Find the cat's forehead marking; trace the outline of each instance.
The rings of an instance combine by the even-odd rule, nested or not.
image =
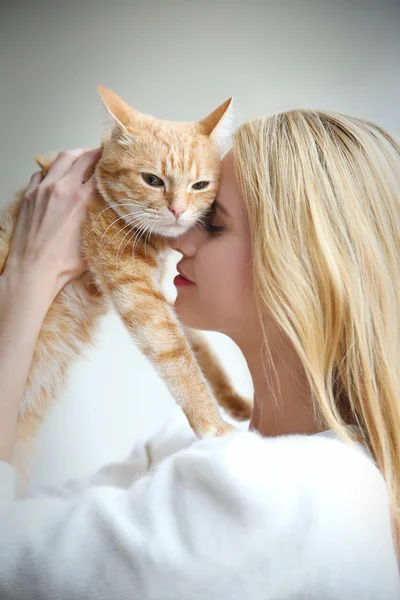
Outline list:
[[[187,155],[180,155],[180,153],[174,152],[169,152],[165,157],[163,162],[164,172],[166,176],[172,179],[181,176],[185,175],[189,177],[194,177],[196,172],[196,161],[191,157]]]
[[[198,176],[199,168],[199,163],[201,159],[198,150],[196,153],[196,145],[192,139],[188,136],[181,139],[178,135],[177,138],[171,140],[170,144],[166,139],[160,148],[159,158],[162,169],[166,177],[175,180],[180,177],[184,176],[190,179],[194,179]]]
[[[212,177],[218,167],[218,155],[214,156],[209,139],[205,136],[198,133],[195,127],[188,124],[183,127],[176,127],[170,123],[157,122],[152,123],[152,127],[135,134],[132,130],[132,146],[133,158],[142,154],[150,170],[152,166],[156,174],[165,177],[167,186],[184,185]]]

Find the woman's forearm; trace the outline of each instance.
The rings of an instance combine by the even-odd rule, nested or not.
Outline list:
[[[38,284],[32,276],[25,277],[19,274],[11,276],[4,275],[0,277],[0,430],[0,460],[10,462],[12,457],[18,412],[24,390],[36,343],[43,320],[51,303],[50,296],[44,293],[43,289],[38,289]]]

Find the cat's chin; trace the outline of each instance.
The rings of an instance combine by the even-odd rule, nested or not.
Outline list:
[[[187,231],[189,227],[188,226],[174,225],[171,225],[163,227],[157,228],[156,234],[163,237],[167,238],[172,239],[176,238],[182,235]]]

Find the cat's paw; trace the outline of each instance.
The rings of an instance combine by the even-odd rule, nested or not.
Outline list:
[[[228,396],[224,397],[223,402],[219,402],[235,420],[240,421],[245,421],[250,420],[253,408],[253,402],[247,398],[235,392]]]
[[[208,421],[202,421],[199,425],[194,428],[196,434],[199,438],[212,437],[214,436],[219,437],[227,435],[237,430],[234,426],[226,422],[221,419],[221,420],[217,422],[212,420]]]
[[[232,425],[225,422],[223,422],[217,429],[217,430],[215,434],[217,437],[221,437],[227,435],[236,431],[236,428]]]

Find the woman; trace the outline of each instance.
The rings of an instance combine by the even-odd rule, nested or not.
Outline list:
[[[79,229],[94,182],[81,183],[82,176],[95,153],[60,155],[42,184],[37,173],[32,177],[4,273],[1,278],[0,396],[1,400],[0,598],[55,598],[226,599],[353,598],[393,600],[400,597],[400,584],[394,542],[399,526],[400,490],[399,328],[400,310],[400,148],[390,136],[374,124],[338,115],[300,110],[256,120],[238,128],[231,151],[225,156],[214,216],[200,229],[191,230],[171,245],[184,254],[179,269],[192,284],[178,287],[176,310],[184,323],[198,328],[224,331],[242,348],[254,382],[255,404],[249,432],[197,441],[187,425],[170,426],[143,445],[137,445],[125,462],[107,466],[89,478],[67,482],[62,488],[36,490],[29,499],[14,500],[11,458],[16,415],[37,334],[49,305],[62,286],[86,268],[79,256]]]

